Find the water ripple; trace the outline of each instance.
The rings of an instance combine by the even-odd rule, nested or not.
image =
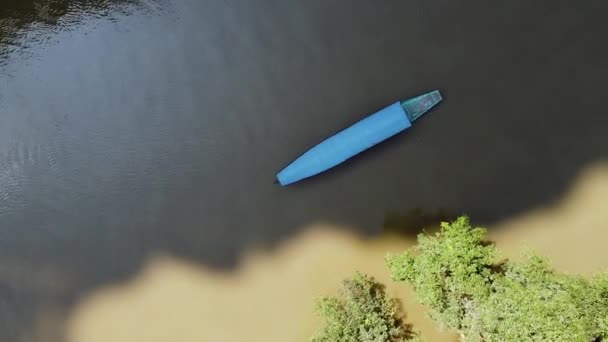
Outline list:
[[[28,49],[32,45],[53,43],[53,34],[62,31],[68,31],[87,23],[97,20],[117,21],[121,16],[127,16],[136,13],[158,13],[162,8],[163,1],[151,0],[89,0],[85,1],[51,0],[10,0],[0,6],[0,66],[6,65],[9,58],[16,53],[22,56],[32,56]]]

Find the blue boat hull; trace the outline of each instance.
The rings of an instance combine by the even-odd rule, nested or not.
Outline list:
[[[315,175],[331,168],[367,149],[411,127],[411,123],[400,103],[397,102],[369,116],[329,138],[309,150],[277,174],[277,181],[284,186]]]

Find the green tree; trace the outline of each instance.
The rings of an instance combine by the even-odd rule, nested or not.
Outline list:
[[[344,281],[342,290],[339,296],[331,297],[324,297],[317,301],[317,310],[324,321],[324,325],[311,340],[315,342],[398,342],[411,341],[418,338],[412,331],[410,326],[404,323],[404,317],[399,300],[387,296],[383,285],[375,281],[373,277],[357,272],[352,278]]]
[[[429,307],[431,318],[443,325],[458,331],[465,341],[600,341],[608,338],[608,274],[599,274],[589,281],[581,277],[558,273],[551,269],[545,259],[531,254],[523,263],[496,262],[497,249],[485,240],[486,229],[471,227],[469,219],[463,216],[451,223],[442,223],[441,231],[432,236],[424,234],[418,236],[418,247],[398,255],[389,255],[386,260],[393,279],[411,284],[419,301]]]

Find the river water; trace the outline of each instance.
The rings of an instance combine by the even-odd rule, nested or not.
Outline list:
[[[608,120],[603,101],[608,59],[604,2],[553,1],[545,4],[517,0],[506,3],[433,1],[274,1],[204,0],[60,1],[4,0],[0,7],[0,257],[11,267],[24,271],[51,268],[71,277],[74,285],[64,296],[131,274],[147,256],[160,251],[219,267],[235,265],[245,247],[271,245],[316,221],[343,225],[364,233],[380,232],[386,212],[421,207],[467,213],[482,222],[493,222],[557,200],[584,165],[608,157]],[[323,175],[286,188],[273,184],[275,173],[300,154],[334,132],[391,103],[434,89],[442,90],[445,101],[404,134]],[[7,290],[17,306],[33,294],[14,294],[28,279],[9,277]]]

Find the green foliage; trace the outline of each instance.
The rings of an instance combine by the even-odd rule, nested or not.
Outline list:
[[[443,223],[440,232],[432,236],[421,234],[418,238],[418,246],[399,255],[389,255],[386,260],[394,280],[407,282],[413,286],[419,301],[430,307],[430,315],[433,319],[450,328],[459,331],[466,341],[590,341],[608,338],[608,275],[601,274],[588,281],[580,277],[558,273],[552,270],[545,259],[531,254],[523,263],[504,262],[500,264],[495,261],[497,252],[494,246],[484,241],[486,232],[483,228],[472,228],[467,217],[461,217],[451,223]]]
[[[383,286],[377,282],[371,277],[357,272],[354,277],[344,281],[342,291],[339,297],[323,297],[317,303],[317,309],[324,320],[324,326],[311,341],[316,342],[397,342],[410,341],[416,338],[408,325],[404,323],[401,307],[398,301],[387,296]]]
[[[504,275],[496,278],[492,286],[492,294],[486,301],[480,302],[479,309],[480,335],[484,336],[484,341],[591,341],[599,335],[593,318],[595,313],[589,312],[583,301],[589,292],[589,283],[582,278],[555,273],[550,269],[546,260],[536,256],[531,256],[526,262],[519,264],[506,264]]]
[[[412,284],[420,302],[431,307],[430,314],[432,318],[453,329],[474,332],[477,328],[477,316],[478,300],[484,300],[489,294],[489,285],[492,281],[493,275],[492,270],[495,251],[493,247],[483,243],[486,231],[481,228],[471,229],[468,218],[462,216],[451,224],[441,223],[441,231],[432,236],[421,234],[418,238],[418,246],[413,249],[418,255],[408,252],[387,258],[388,265],[394,280],[405,281]]]

